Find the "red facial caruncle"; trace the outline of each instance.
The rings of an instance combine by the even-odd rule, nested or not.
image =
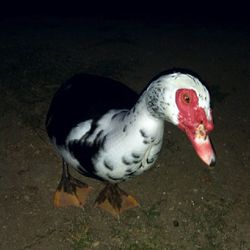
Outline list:
[[[209,114],[207,114],[204,108],[199,106],[199,101],[198,97],[196,93],[193,89],[178,89],[176,92],[176,103],[179,111],[178,118],[178,127],[186,133],[191,142],[200,158],[208,165],[214,165],[215,161],[215,155],[211,144],[208,135],[209,132],[213,130],[214,126],[213,124],[211,110],[208,110]]]

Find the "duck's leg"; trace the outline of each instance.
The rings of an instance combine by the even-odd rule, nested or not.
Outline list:
[[[108,183],[100,193],[96,200],[95,205],[98,206],[103,209],[112,214],[113,216],[118,217],[125,210],[139,206],[139,204],[136,200],[135,198],[130,195],[129,195],[124,191],[118,187],[118,184],[112,184]]]
[[[86,202],[88,195],[92,188],[86,184],[76,179],[70,175],[68,168],[68,164],[63,160],[63,168],[62,175],[61,179],[54,196],[54,206],[57,207],[65,207],[70,206],[83,207]]]

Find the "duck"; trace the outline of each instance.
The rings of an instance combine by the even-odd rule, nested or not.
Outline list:
[[[139,206],[139,202],[131,195],[120,188],[118,184],[134,177],[140,175],[151,168],[157,160],[163,144],[164,126],[165,121],[175,125],[186,134],[198,156],[208,166],[215,166],[215,153],[209,135],[214,127],[209,92],[196,74],[178,70],[171,70],[159,74],[151,80],[140,94],[118,81],[106,77],[82,73],[75,75],[61,85],[53,97],[48,111],[45,125],[47,130],[48,136],[55,149],[62,159],[62,175],[54,196],[54,207],[64,207],[71,206],[82,207],[86,204],[89,194],[93,188],[78,178],[73,177],[70,172],[72,168],[83,176],[93,178],[100,181],[105,185],[95,200],[95,206],[104,210],[118,218],[123,211]]]

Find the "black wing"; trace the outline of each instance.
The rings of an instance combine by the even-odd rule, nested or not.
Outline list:
[[[47,116],[46,123],[47,132],[50,138],[55,137],[58,144],[63,144],[70,130],[79,123],[91,119],[97,120],[110,109],[131,109],[139,98],[138,94],[120,82],[108,78],[87,74],[79,74],[74,76],[62,85],[56,93],[52,100]]]

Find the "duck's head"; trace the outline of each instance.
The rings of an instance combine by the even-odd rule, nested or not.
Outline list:
[[[199,157],[208,165],[211,166],[215,164],[215,154],[208,135],[214,128],[210,104],[210,97],[207,89],[197,78],[189,74],[177,73],[173,73],[171,74],[163,75],[153,81],[149,86],[147,90],[146,101],[149,112],[158,118],[164,119],[178,126],[181,130],[185,132],[192,144]]]

